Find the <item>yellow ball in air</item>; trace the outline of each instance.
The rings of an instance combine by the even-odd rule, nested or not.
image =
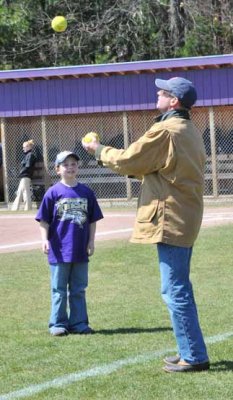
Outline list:
[[[57,16],[52,19],[51,24],[52,29],[56,32],[64,32],[66,30],[67,26],[67,21],[65,17],[63,16]]]

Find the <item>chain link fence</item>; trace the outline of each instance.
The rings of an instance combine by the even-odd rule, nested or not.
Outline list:
[[[101,134],[101,143],[118,148],[127,148],[130,143],[138,139],[153,123],[154,117],[159,113],[156,111],[133,111],[127,112],[102,113],[77,115],[61,115],[42,117],[6,118],[1,120],[1,133],[3,148],[4,164],[3,171],[4,193],[5,201],[9,204],[14,200],[19,181],[20,164],[23,158],[22,143],[32,138],[35,143],[34,150],[38,158],[33,185],[33,198],[38,204],[46,189],[58,180],[54,167],[54,163],[57,153],[64,150],[73,150],[80,156],[79,169],[79,180],[93,189],[99,199],[125,199],[129,200],[138,196],[140,184],[137,180],[118,175],[106,168],[99,166],[93,156],[89,155],[82,147],[81,138],[89,131],[95,131]],[[207,156],[205,176],[205,195],[215,197],[233,195],[233,107],[228,106],[209,108],[194,108],[192,112],[192,119],[203,135]]]
[[[220,107],[193,109],[192,116],[193,120],[198,127],[202,134],[207,156],[205,172],[205,196],[210,196],[217,198],[220,196],[233,196],[233,106],[223,106]]]

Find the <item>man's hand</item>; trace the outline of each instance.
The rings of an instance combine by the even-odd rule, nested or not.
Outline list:
[[[82,145],[87,152],[91,154],[94,154],[100,142],[99,143],[99,138],[98,134],[94,133],[95,132],[90,132],[85,135],[82,140]]]

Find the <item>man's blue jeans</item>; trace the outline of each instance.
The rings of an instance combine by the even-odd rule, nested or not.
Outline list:
[[[66,329],[70,332],[75,332],[79,333],[85,330],[88,326],[88,319],[86,301],[85,293],[88,283],[88,263],[59,263],[50,265],[51,279],[51,313],[50,317],[49,328],[56,327],[62,327]],[[69,303],[69,316],[67,307]]]
[[[173,328],[177,343],[180,358],[191,364],[197,364],[202,363],[208,360],[207,352],[203,337],[198,320],[197,310],[193,293],[192,285],[189,278],[190,272],[190,264],[192,253],[192,248],[187,248],[174,246],[162,243],[157,244],[161,277],[161,289],[162,297],[167,305],[169,310]]]

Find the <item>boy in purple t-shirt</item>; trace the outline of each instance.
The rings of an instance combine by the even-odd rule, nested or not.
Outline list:
[[[79,157],[75,153],[68,151],[63,151],[57,155],[55,163],[55,169],[61,180],[48,189],[44,196],[41,204],[36,216],[36,220],[40,222],[40,228],[42,239],[42,249],[44,253],[48,255],[48,261],[50,266],[51,278],[51,312],[49,324],[49,329],[52,336],[62,336],[69,333],[90,334],[94,332],[88,324],[88,320],[85,291],[88,284],[88,257],[94,253],[94,245],[96,226],[96,222],[104,217],[103,216],[93,191],[85,185],[78,182],[77,179]],[[69,299],[69,316],[67,310],[67,299]]]

